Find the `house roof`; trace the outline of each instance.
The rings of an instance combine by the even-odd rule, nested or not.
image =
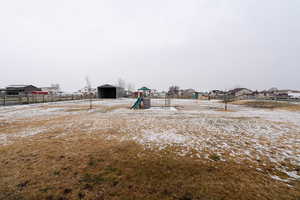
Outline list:
[[[21,89],[22,87],[22,89],[27,87],[31,87],[29,86],[33,87],[38,88],[32,85],[10,85],[6,87],[7,91],[9,88],[9,90],[14,89]]]
[[[197,92],[193,89],[187,89],[183,90],[183,93],[193,93]]]
[[[18,88],[30,86],[31,85],[10,85],[6,87],[14,88],[12,87]]]
[[[300,98],[300,93],[289,93],[289,95],[293,97]]]
[[[226,92],[219,90],[212,90],[211,92],[215,93],[219,93],[222,94],[220,93],[224,94]]]
[[[146,87],[143,87],[137,90],[148,91],[152,90]]]
[[[243,90],[247,90],[252,91],[250,89],[244,88],[236,88],[227,92],[230,93],[236,93]]]

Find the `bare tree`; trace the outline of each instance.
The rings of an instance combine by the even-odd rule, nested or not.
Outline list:
[[[51,84],[51,87],[56,89],[58,91],[62,90],[60,88],[60,84],[56,84],[58,83],[54,84]]]
[[[128,83],[127,86],[127,90],[132,92],[133,90],[134,92],[135,88],[134,84],[130,83]]]
[[[175,85],[174,86],[170,86],[169,88],[168,95],[172,96],[177,95],[178,96],[179,95],[179,91],[180,87]]]
[[[117,85],[118,87],[125,88],[126,87],[126,83],[124,79],[120,78],[118,78]]]
[[[92,92],[92,88],[91,83],[88,76],[86,78],[86,86],[88,93],[90,105],[90,109],[92,109],[92,97],[93,93]]]

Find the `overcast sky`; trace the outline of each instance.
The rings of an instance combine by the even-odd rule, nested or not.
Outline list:
[[[9,84],[33,84],[39,86],[46,86],[52,83],[59,83],[64,90],[75,91],[85,86],[85,77],[89,76],[93,86],[109,83],[115,83],[120,76],[128,82],[134,83],[135,87],[147,86],[151,88],[166,89],[170,85],[175,84],[183,88],[194,88],[198,90],[223,89],[230,89],[236,86],[247,87],[251,89],[261,89],[273,87],[296,89],[300,89],[300,0],[135,0],[6,0],[1,0],[0,8],[0,87],[4,87]]]

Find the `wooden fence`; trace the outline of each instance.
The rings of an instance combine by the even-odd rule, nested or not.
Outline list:
[[[34,94],[30,94],[26,95],[6,95],[0,96],[0,106],[17,105],[27,104],[42,103],[50,102],[67,101],[78,100],[89,99],[89,97],[88,96],[78,95],[52,95]],[[94,98],[96,97],[91,97]]]

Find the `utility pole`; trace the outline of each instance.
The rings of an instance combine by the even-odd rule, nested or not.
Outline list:
[[[225,106],[224,110],[225,109],[226,112],[228,108],[229,96],[228,91],[225,91],[224,98],[224,102]]]
[[[225,111],[227,111],[227,108],[228,98],[226,94],[225,101]]]

